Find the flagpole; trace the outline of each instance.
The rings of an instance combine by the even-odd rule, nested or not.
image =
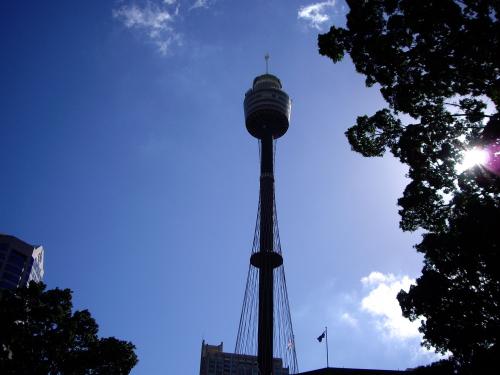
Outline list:
[[[328,336],[327,327],[325,327],[325,331],[326,335],[325,334],[326,342],[326,351],[327,365],[327,369],[329,366],[329,359],[328,342]]]

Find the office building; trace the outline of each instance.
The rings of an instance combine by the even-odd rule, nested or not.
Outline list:
[[[42,246],[35,245],[31,245],[13,236],[9,235],[0,234],[0,289],[14,289],[18,287],[25,286],[31,281],[39,282],[42,281],[44,273],[44,250]]]
[[[201,350],[200,375],[259,375],[257,356],[254,356],[242,354],[226,353],[223,350],[223,342],[219,345],[210,345],[203,341]],[[273,375],[289,375],[289,369],[283,367],[283,362],[281,359],[273,358]]]

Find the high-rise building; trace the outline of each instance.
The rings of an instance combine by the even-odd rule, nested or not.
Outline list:
[[[27,285],[30,281],[41,282],[44,274],[44,250],[42,246],[35,245],[31,245],[13,236],[9,235],[0,234],[0,288],[11,289]]]
[[[223,350],[223,342],[219,345],[210,345],[203,341],[201,350],[200,375],[259,375],[258,361],[256,356],[242,354],[226,353]],[[273,362],[273,375],[289,375],[289,369],[283,367],[283,360],[274,357]]]

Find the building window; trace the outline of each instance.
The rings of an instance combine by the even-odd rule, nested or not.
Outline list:
[[[7,263],[5,266],[5,270],[6,270],[14,274],[19,275],[22,273],[23,269],[23,267],[18,265],[14,265],[10,263]]]
[[[9,263],[15,264],[23,266],[26,260],[26,256],[16,251],[14,251],[10,253],[9,258]]]
[[[17,286],[17,284],[12,283],[6,280],[2,280],[1,282],[0,280],[0,288],[11,289],[16,288]]]
[[[12,282],[16,284],[16,287],[19,280],[19,275],[13,275],[7,272],[4,272],[3,277],[4,279]]]

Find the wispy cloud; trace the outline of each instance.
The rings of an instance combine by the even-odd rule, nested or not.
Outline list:
[[[357,328],[358,326],[358,320],[349,313],[347,312],[345,312],[340,315],[340,320],[350,326],[354,328]]]
[[[337,0],[327,0],[325,1],[315,3],[299,8],[298,13],[298,18],[304,21],[311,27],[318,29],[326,22],[330,20],[329,12],[335,7]]]
[[[207,8],[209,3],[209,1],[207,0],[195,0],[195,1],[191,7],[190,6],[190,10],[192,9],[203,8]]]
[[[142,6],[135,3],[131,4],[125,4],[113,9],[113,17],[121,21],[126,28],[139,32],[149,42],[154,44],[162,55],[168,54],[173,46],[181,44],[181,35],[175,30],[174,25],[175,21],[179,14],[180,7],[176,0],[163,0],[159,2],[146,1]]]

